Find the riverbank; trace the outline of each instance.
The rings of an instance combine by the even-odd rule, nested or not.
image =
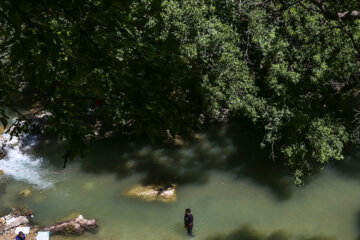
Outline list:
[[[86,219],[81,215],[74,218],[63,221],[49,226],[45,226],[41,227],[33,223],[32,219],[34,216],[32,211],[23,207],[21,208],[13,208],[11,213],[4,216],[0,217],[0,235],[2,240],[12,240],[16,238],[17,232],[22,231],[26,234],[26,239],[31,240],[35,240],[39,232],[47,233],[51,236],[58,235],[79,235],[86,231],[92,230],[97,228],[98,224],[96,219]],[[16,230],[20,228],[28,229],[28,233],[24,230]]]

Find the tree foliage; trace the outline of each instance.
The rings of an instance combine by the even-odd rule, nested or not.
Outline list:
[[[0,106],[18,112],[21,120],[28,118],[19,113],[14,106],[17,98],[27,92],[31,92],[34,99],[41,102],[41,108],[53,113],[46,130],[62,139],[68,139],[69,147],[65,157],[71,158],[83,152],[87,136],[94,135],[94,125],[99,121],[103,132],[109,131],[127,134],[145,134],[154,140],[163,137],[168,130],[172,134],[186,134],[201,127],[208,121],[220,119],[225,112],[253,120],[254,127],[265,129],[265,136],[262,145],[271,148],[273,160],[284,161],[294,175],[298,184],[301,178],[323,167],[331,160],[341,160],[344,144],[357,141],[351,136],[355,128],[352,106],[359,89],[360,40],[359,21],[360,2],[356,1],[288,0],[254,0],[250,1],[230,0],[139,0],[127,1],[105,0],[66,0],[61,2],[48,0],[29,1],[19,0],[5,0],[0,3],[0,68]],[[6,124],[5,112],[0,119]],[[24,127],[18,126],[17,131],[24,131]]]

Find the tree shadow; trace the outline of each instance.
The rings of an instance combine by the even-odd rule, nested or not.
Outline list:
[[[360,180],[360,152],[358,147],[354,146],[346,146],[343,152],[344,156],[345,156],[343,160],[331,163],[331,167],[335,169],[338,173],[347,178]]]
[[[358,238],[357,236],[356,240],[360,240],[360,210],[357,214],[355,223],[357,231],[358,231]]]
[[[249,225],[244,226],[238,229],[227,235],[220,235],[206,239],[209,240],[336,240],[334,239],[336,238],[319,235],[320,236],[302,237],[304,236],[293,237],[289,234],[284,231],[279,230],[269,234],[264,234],[257,231]]]
[[[143,176],[142,180],[144,184],[166,184],[175,183],[180,185],[206,182],[210,171],[217,170],[229,172],[237,178],[248,179],[268,189],[280,200],[290,199],[294,187],[293,182],[281,161],[274,161],[269,157],[270,149],[260,149],[260,142],[264,136],[262,132],[257,130],[247,121],[238,122],[219,126],[213,124],[204,132],[196,134],[190,139],[185,140],[183,146],[177,146],[167,143],[152,144],[145,138],[136,138],[125,136],[115,136],[111,138],[94,141],[90,145],[88,152],[83,159],[76,159],[75,163],[80,163],[82,171],[98,174],[105,173],[115,173],[120,180],[135,173]],[[46,144],[42,143],[34,147],[34,152],[49,159],[53,165],[60,167],[63,161],[59,155],[62,151],[56,142]]]

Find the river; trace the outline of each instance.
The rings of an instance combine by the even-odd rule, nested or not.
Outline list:
[[[359,167],[355,164],[359,154],[349,154],[343,162],[329,167],[307,180],[304,186],[296,187],[281,164],[275,163],[259,147],[256,136],[243,127],[212,127],[208,131],[196,135],[196,139],[187,142],[182,146],[171,146],[167,144],[150,144],[146,140],[132,139],[109,139],[95,142],[84,158],[71,161],[63,170],[61,156],[64,150],[62,144],[48,140],[38,142],[33,138],[26,148],[11,150],[5,159],[0,161],[0,167],[6,174],[0,186],[0,213],[7,214],[12,206],[23,204],[35,212],[34,221],[41,225],[49,225],[81,212],[85,218],[97,218],[100,226],[95,232],[89,232],[78,237],[64,236],[51,237],[55,240],[71,239],[86,240],[151,240],[160,239],[167,240],[188,239],[183,224],[184,208],[191,208],[195,219],[194,233],[197,239],[239,240],[288,240],[292,239],[323,240],[356,240],[360,234],[359,229],[360,191],[359,184],[360,176]],[[177,182],[177,201],[173,203],[147,202],[125,196],[124,192],[137,183],[148,183]],[[18,192],[24,189],[31,189],[31,194],[25,198],[18,197]]]

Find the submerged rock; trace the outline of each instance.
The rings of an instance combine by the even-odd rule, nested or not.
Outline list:
[[[21,191],[18,193],[19,198],[20,197],[26,197],[30,195],[31,194],[31,190],[29,189],[25,189]]]
[[[31,198],[38,203],[42,202],[46,199],[46,195],[44,194],[37,194],[33,197]]]
[[[72,219],[76,218],[81,215],[81,214],[77,212],[72,212],[74,213],[71,213],[65,217],[60,218],[58,221],[60,222],[69,221],[67,220]]]
[[[89,191],[94,189],[94,182],[89,182],[84,185],[84,189],[89,190]]]
[[[167,186],[157,186],[153,185],[147,186],[136,185],[124,194],[131,197],[134,197],[148,201],[154,201],[171,202],[176,201],[176,198],[175,185]]]

